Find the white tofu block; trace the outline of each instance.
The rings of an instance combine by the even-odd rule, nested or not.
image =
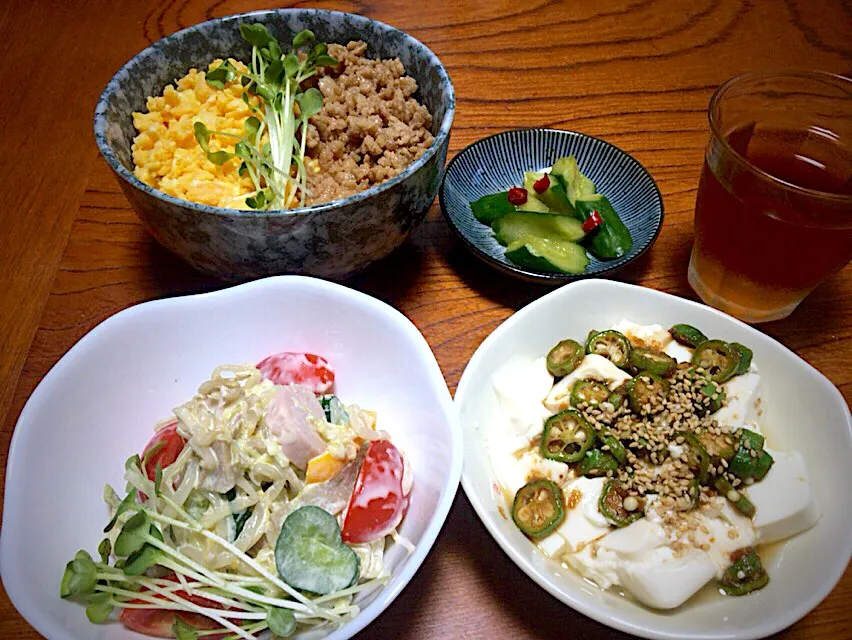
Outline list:
[[[501,442],[490,442],[489,451],[495,476],[498,483],[513,496],[524,485],[533,478],[546,478],[561,486],[567,481],[571,469],[566,464],[544,458],[535,450],[528,451],[520,456],[500,448]]]
[[[501,447],[501,442],[488,441],[487,445],[495,480],[512,498],[519,488],[526,484],[526,477],[524,469],[515,455]]]
[[[538,541],[537,545],[542,552],[548,557],[558,559],[559,554],[565,546],[566,542],[558,533],[555,532]]]
[[[734,377],[723,385],[726,395],[727,404],[713,415],[720,425],[724,425],[732,429],[742,428],[746,422],[756,423],[762,421],[758,411],[760,398],[760,374],[748,372],[742,375]]]
[[[693,350],[673,340],[664,348],[663,352],[675,359],[678,363],[691,361],[693,352]]]
[[[639,562],[627,562],[618,567],[618,574],[621,584],[638,600],[647,606],[659,609],[672,609],[681,605],[715,577],[716,573],[715,565],[708,554],[702,551],[693,551],[679,558],[673,557],[669,548],[661,547],[648,555],[646,560]]]
[[[645,325],[640,325],[629,320],[623,319],[611,328],[620,332],[630,341],[633,346],[641,346],[661,351],[665,349],[673,340],[668,330],[659,324]]]
[[[798,452],[778,452],[765,448],[773,457],[775,462],[763,480],[747,487],[745,491],[748,497],[755,506],[756,512],[753,521],[759,532],[761,542],[766,543],[785,539],[807,530],[816,524],[820,516],[819,508],[815,501],[809,482],[803,458]]]
[[[592,550],[592,545],[588,545],[579,552],[566,554],[562,556],[563,561],[585,578],[592,581],[602,589],[606,589],[619,584],[617,569],[619,560],[615,554],[606,550],[598,550],[593,557]]]
[[[560,411],[569,407],[570,401],[570,395],[574,385],[579,380],[595,380],[606,382],[612,391],[631,377],[606,358],[596,354],[590,354],[585,356],[578,367],[554,386],[544,401],[544,405],[553,412]]]
[[[632,561],[639,561],[652,551],[666,544],[667,539],[661,526],[645,518],[641,519],[623,528],[614,530],[599,541],[598,548],[614,552],[621,558]]]
[[[551,414],[543,404],[543,400],[547,396],[553,385],[553,378],[547,371],[545,357],[534,360],[514,358],[507,362],[492,375],[492,384],[504,415],[509,423],[509,429],[503,435],[507,440],[507,446],[516,451],[527,446],[530,441],[541,433],[544,420]]]
[[[707,544],[709,548],[708,553],[716,569],[716,577],[720,578],[731,563],[730,556],[733,552],[744,547],[756,545],[758,538],[758,533],[751,520],[741,514],[724,497],[715,497],[716,507],[705,515],[700,516],[702,524],[706,527],[707,533],[700,529],[696,530],[693,534],[697,544]]]
[[[611,527],[599,512],[597,505],[606,478],[579,478],[564,490],[566,500],[571,501],[571,494],[575,491],[581,492],[581,498],[573,509],[567,509],[564,521],[556,531],[566,542],[566,551],[573,553],[610,532]]]

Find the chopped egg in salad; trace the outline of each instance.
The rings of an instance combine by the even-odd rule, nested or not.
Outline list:
[[[767,421],[760,393],[760,373],[747,346],[708,337],[693,326],[639,325],[624,319],[609,329],[591,331],[583,343],[566,338],[537,359],[512,358],[493,374],[492,383],[499,402],[499,416],[487,436],[487,447],[497,482],[509,500],[513,522],[546,555],[569,566],[604,590],[614,586],[650,608],[676,609],[712,580],[725,595],[742,596],[765,587],[770,578],[759,559],[760,545],[786,539],[812,527],[820,517],[801,454],[768,448],[763,433]]]
[[[397,540],[410,551],[412,545],[396,532],[408,507],[413,478],[408,461],[385,432],[377,429],[376,414],[344,402],[333,393],[334,371],[326,359],[312,354],[280,353],[252,365],[219,366],[192,399],[175,409],[172,417],[161,422],[148,446],[125,462],[125,497],[107,485],[104,496],[112,514],[95,557],[82,550],[68,564],[61,583],[61,596],[84,602],[90,621],[103,624],[115,617],[128,628],[150,636],[179,638],[234,638],[285,637],[315,628],[330,632],[360,613],[354,595],[385,584],[390,577],[383,560],[387,543]]]

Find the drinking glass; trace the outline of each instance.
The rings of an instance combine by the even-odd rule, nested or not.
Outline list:
[[[689,284],[706,303],[751,323],[786,318],[819,283],[845,266],[852,257],[852,79],[816,71],[760,71],[739,76],[723,84],[711,98],[708,111],[711,133],[697,194],[694,225],[695,239],[688,271]]]

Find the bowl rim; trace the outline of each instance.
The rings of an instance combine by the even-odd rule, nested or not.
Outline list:
[[[591,278],[610,276],[632,264],[650,250],[657,240],[661,232],[665,216],[664,200],[658,185],[652,175],[633,155],[614,144],[596,136],[568,129],[557,129],[546,127],[520,127],[497,132],[476,140],[456,153],[445,169],[438,193],[441,211],[448,225],[470,251],[485,263],[507,274],[532,282],[540,283],[563,284]],[[451,217],[444,196],[445,184],[455,162],[469,151],[492,140],[519,132],[551,132],[569,137],[593,140],[612,149],[633,164],[651,180],[659,207],[660,214],[653,234],[646,246],[635,255],[619,265],[608,266],[595,271],[578,274],[560,274],[535,271],[500,261],[488,254],[466,236]]]
[[[356,204],[388,190],[405,181],[431,160],[448,140],[455,112],[455,91],[448,72],[436,54],[423,43],[406,32],[380,21],[357,14],[331,10],[307,8],[286,8],[253,11],[227,15],[197,23],[161,38],[134,55],[115,72],[99,96],[94,113],[94,134],[99,151],[111,169],[129,185],[170,205],[183,207],[205,214],[224,217],[268,218],[289,215],[304,216]],[[141,181],[119,161],[106,137],[107,117],[107,108],[111,98],[119,88],[121,77],[128,74],[141,59],[154,54],[167,42],[180,40],[188,33],[202,30],[214,23],[237,21],[261,16],[295,14],[299,13],[324,14],[328,17],[343,17],[377,25],[384,30],[401,33],[404,38],[409,39],[425,56],[429,63],[437,72],[446,91],[446,110],[432,143],[422,155],[397,175],[379,184],[352,195],[325,203],[292,209],[252,210],[232,209],[202,204],[169,195]]]
[[[151,308],[178,307],[237,296],[253,289],[272,289],[280,292],[295,286],[324,291],[371,309],[376,313],[386,316],[432,357],[425,364],[444,386],[436,385],[440,400],[438,413],[447,419],[450,452],[447,473],[436,505],[413,552],[403,560],[403,565],[378,592],[373,600],[351,620],[339,628],[330,630],[328,640],[341,640],[350,638],[365,628],[385,612],[418,572],[443,528],[458,491],[463,463],[463,442],[461,425],[446,381],[432,349],[421,332],[405,314],[382,300],[352,288],[318,278],[300,275],[283,275],[264,278],[214,291],[145,301],[125,308],[104,319],[83,336],[63,354],[44,376],[29,396],[14,426],[6,466],[6,489],[3,496],[4,520],[9,517],[10,497],[16,495],[18,483],[25,480],[18,468],[20,456],[16,454],[26,436],[19,427],[29,416],[42,396],[57,383],[64,369],[76,355],[123,318]],[[56,628],[53,621],[41,615],[43,609],[19,594],[17,583],[8,581],[8,573],[0,571],[0,578],[13,605],[32,627],[49,638]],[[0,532],[0,564],[6,564],[15,551],[11,548],[9,527],[1,527]]]
[[[821,372],[780,342],[743,322],[709,306],[665,292],[633,284],[603,279],[570,283],[540,297],[507,318],[482,341],[468,362],[457,385],[454,400],[465,440],[465,456],[467,457],[467,429],[461,419],[461,398],[468,393],[467,387],[472,384],[472,367],[484,357],[483,353],[516,323],[547,305],[548,300],[566,295],[566,289],[605,287],[613,289],[615,293],[629,289],[640,289],[652,298],[673,299],[675,303],[706,311],[738,327],[757,332],[770,341],[774,347],[801,361],[837,399],[839,405],[845,408],[845,428],[852,435],[852,416],[849,406],[836,386]],[[461,482],[464,492],[481,522],[506,555],[537,585],[558,600],[572,609],[606,626],[640,637],[656,640],[703,640],[726,637],[698,631],[661,632],[641,623],[631,622],[629,617],[608,615],[599,605],[578,599],[573,587],[569,584],[560,589],[551,588],[544,580],[540,573],[500,531],[495,521],[489,514],[483,498],[475,492],[469,468],[466,463],[463,468]],[[736,636],[740,640],[765,637],[784,630],[810,613],[836,586],[843,576],[852,556],[852,529],[845,540],[845,562],[836,562],[834,571],[827,576],[820,589],[798,600],[796,606],[785,610],[785,614],[769,620],[763,620],[756,626]]]

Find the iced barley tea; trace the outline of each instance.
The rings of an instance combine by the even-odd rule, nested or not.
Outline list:
[[[826,277],[844,267],[852,258],[852,136],[847,135],[852,117],[852,81],[818,73],[816,83],[836,80],[841,90],[829,96],[818,95],[801,74],[792,74],[780,83],[766,74],[754,74],[730,81],[719,90],[711,102],[710,120],[713,131],[701,176],[695,209],[695,240],[689,270],[689,282],[705,302],[752,323],[785,317]],[[737,83],[746,80],[758,85],[750,93],[737,94]],[[817,102],[827,101],[829,106],[818,107]]]

